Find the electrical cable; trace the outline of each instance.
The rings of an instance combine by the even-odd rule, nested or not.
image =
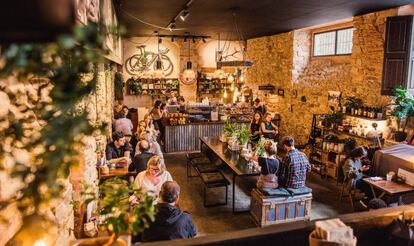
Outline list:
[[[164,27],[154,24],[147,22],[142,20],[125,10],[121,7],[121,11],[125,13],[125,14],[141,23],[152,27],[164,30],[171,31],[177,31],[186,30],[186,28],[168,28]]]

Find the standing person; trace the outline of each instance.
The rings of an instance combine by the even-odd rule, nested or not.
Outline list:
[[[352,150],[350,155],[345,161],[343,166],[343,170],[345,178],[347,182],[346,186],[349,190],[353,188],[356,188],[364,192],[367,197],[372,197],[372,192],[371,194],[370,186],[362,180],[364,176],[364,172],[369,170],[371,168],[367,165],[362,165],[361,159],[367,156],[367,152],[364,147],[357,147]]]
[[[126,136],[132,136],[133,125],[131,120],[127,118],[126,117],[127,112],[123,111],[118,112],[118,116],[114,123],[115,127],[115,131],[117,131],[124,132],[122,133]]]
[[[258,164],[261,168],[261,173],[259,178],[257,182],[257,188],[278,188],[278,180],[277,173],[279,169],[279,161],[276,157],[277,150],[275,145],[272,141],[267,141],[264,145],[265,153],[263,157],[260,157],[255,154],[252,159],[258,162]]]
[[[256,98],[254,101],[254,106],[253,104],[254,112],[258,112],[262,115],[264,115],[266,112],[266,108],[265,106],[261,104],[261,102],[259,98]]]
[[[161,116],[160,123],[161,128],[159,129],[160,131],[160,136],[161,142],[159,142],[163,145],[165,138],[165,128],[167,125],[169,120],[168,119],[167,105],[164,103],[162,103],[160,107]]]
[[[178,105],[180,106],[179,111],[181,113],[185,113],[186,109],[185,104],[185,100],[183,96],[180,96],[178,99]]]
[[[144,117],[145,125],[145,130],[149,132],[155,136],[156,137],[158,137],[160,133],[158,128],[157,130],[151,115],[149,114],[148,114]]]
[[[162,103],[160,100],[156,100],[153,107],[150,112],[150,114],[154,123],[154,124],[157,129],[161,129],[160,124],[161,126],[161,118],[162,116],[160,107]]]
[[[142,241],[145,242],[167,240],[181,239],[192,238],[196,236],[196,228],[190,215],[186,212],[181,211],[178,206],[180,191],[180,186],[174,181],[166,181],[162,186],[160,193],[160,202],[156,205],[157,211],[154,222],[150,222],[149,228],[145,229],[142,235]]]
[[[273,123],[271,122],[272,118],[271,114],[270,113],[266,113],[263,118],[263,120],[261,124],[261,132],[263,133],[263,137],[271,140],[275,140],[277,133],[278,135],[278,130],[277,126]]]
[[[148,192],[152,196],[158,201],[158,197],[162,186],[164,182],[173,180],[171,175],[166,169],[163,157],[157,156],[152,156],[148,161],[146,170],[139,173],[136,177],[134,181],[138,188],[141,188],[143,192]]]
[[[170,95],[170,97],[167,102],[168,105],[177,105],[178,103],[177,98],[175,92],[171,92]]]
[[[121,132],[114,132],[112,137],[114,141],[107,145],[106,150],[106,159],[111,163],[117,164],[120,163],[127,163],[127,164],[131,163],[130,155],[130,151],[131,151],[123,133]]]
[[[257,143],[260,139],[261,133],[262,135],[261,128],[261,121],[262,117],[260,113],[259,112],[255,112],[252,120],[250,124],[251,140],[252,142]]]
[[[307,173],[311,171],[311,167],[308,159],[305,154],[295,148],[294,144],[294,140],[291,136],[286,136],[282,141],[284,147],[287,153],[282,163],[281,171],[279,176],[279,180],[284,187],[289,188],[293,188],[293,189],[305,187],[306,177]]]

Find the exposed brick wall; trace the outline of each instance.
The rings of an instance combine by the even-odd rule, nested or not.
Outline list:
[[[305,143],[310,133],[312,114],[328,112],[328,91],[341,91],[343,97],[354,96],[362,98],[367,105],[386,106],[389,102],[389,97],[380,96],[382,74],[385,27],[386,17],[396,15],[399,9],[393,9],[375,13],[354,17],[352,23],[355,28],[353,43],[353,52],[351,56],[317,58],[311,57],[311,30],[299,30],[272,36],[247,40],[247,57],[255,62],[255,66],[247,70],[247,85],[253,89],[254,94],[266,103],[270,111],[280,113],[282,120],[280,130],[282,135],[293,135],[299,143]],[[258,91],[256,86],[266,84],[274,85],[278,89],[284,89],[284,97]],[[301,101],[302,96],[306,96],[306,102]]]

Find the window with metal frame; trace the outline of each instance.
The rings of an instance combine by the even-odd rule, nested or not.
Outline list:
[[[354,27],[349,27],[351,28],[340,29],[328,31],[327,32],[315,33],[313,36],[313,56],[328,56],[343,55],[347,55],[352,54],[353,36]]]

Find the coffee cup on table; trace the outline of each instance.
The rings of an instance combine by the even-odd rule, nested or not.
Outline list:
[[[388,172],[386,175],[386,179],[387,181],[391,181],[394,175],[394,172]]]

